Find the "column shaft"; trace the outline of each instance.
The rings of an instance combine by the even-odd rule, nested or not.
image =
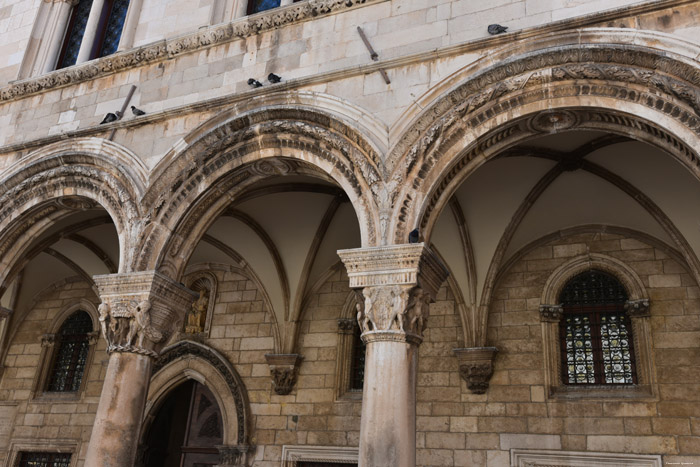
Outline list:
[[[92,4],[85,30],[77,58],[76,63],[82,63],[90,60],[93,48],[95,44],[97,34],[102,13],[104,9],[105,0],[94,0]]]
[[[404,342],[375,341],[367,344],[361,421],[359,467],[393,466],[410,467],[415,466],[416,430],[416,413],[415,409],[417,356],[418,346]]]
[[[111,354],[89,445],[85,465],[107,467],[130,467],[134,465],[144,407],[150,379],[151,367],[151,357],[134,353],[122,353],[116,352]]]

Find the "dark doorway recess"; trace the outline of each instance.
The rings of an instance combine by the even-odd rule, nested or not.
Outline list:
[[[195,381],[188,381],[172,391],[158,410],[148,434],[144,463],[145,467],[205,467],[218,465],[219,455],[216,446],[223,444],[223,430],[221,413],[215,398],[209,389]]]

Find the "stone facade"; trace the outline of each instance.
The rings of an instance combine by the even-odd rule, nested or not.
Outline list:
[[[54,70],[76,1],[0,1],[0,462],[12,467],[31,453],[69,453],[71,466],[148,466],[161,411],[185,383],[203,385],[215,400],[221,422],[208,432],[217,443],[196,447],[220,466],[290,466],[302,462],[356,462],[362,466],[504,466],[660,465],[700,463],[700,237],[695,207],[700,196],[700,2],[693,0],[634,1],[300,0],[247,17],[243,0],[169,1],[131,0],[116,53],[88,61],[101,1],[96,1],[76,65]],[[567,282],[587,271],[599,271],[618,280],[625,292],[623,311],[633,335],[634,383],[582,385],[562,381],[562,290]],[[85,353],[68,363],[58,358],[64,324],[77,310],[89,314],[93,327],[81,337]],[[86,370],[72,390],[49,390],[49,382],[61,364],[73,371],[79,360]],[[490,36],[486,29],[493,22],[509,27],[507,33]],[[350,388],[353,372],[363,369],[363,388]],[[362,335],[364,365],[353,365]],[[116,121],[100,123],[111,112]]]

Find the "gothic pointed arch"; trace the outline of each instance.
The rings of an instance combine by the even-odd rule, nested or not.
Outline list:
[[[476,168],[509,147],[530,137],[576,129],[597,130],[629,136],[661,148],[685,166],[691,173],[700,179],[700,160],[693,141],[700,133],[700,67],[694,59],[700,52],[698,47],[663,34],[609,29],[588,29],[549,36],[524,46],[520,44],[509,46],[469,67],[458,75],[462,80],[436,97],[431,95],[429,107],[409,124],[387,158],[390,183],[402,187],[390,204],[393,211],[390,238],[397,242],[403,241],[409,231],[418,225],[424,238],[429,238],[438,216],[456,189]],[[663,42],[663,53],[657,46]]]
[[[15,267],[34,240],[56,222],[70,214],[89,209],[101,208],[105,210],[115,225],[119,239],[119,271],[129,270],[133,253],[132,238],[141,221],[141,213],[138,201],[142,194],[146,183],[146,169],[136,156],[117,144],[97,138],[81,138],[49,145],[27,156],[8,169],[0,184],[0,281],[0,289],[7,281],[8,277],[17,272]]]
[[[144,206],[151,223],[139,249],[142,253],[140,269],[156,268],[176,277],[181,275],[190,253],[208,227],[236,197],[257,182],[271,176],[295,173],[320,178],[338,185],[348,197],[358,217],[363,245],[376,244],[378,217],[373,194],[382,178],[380,155],[361,133],[328,113],[303,106],[275,105],[236,114],[235,110],[227,112],[206,123],[183,141],[185,149],[166,157],[168,163],[154,170],[153,183],[144,197]]]
[[[221,353],[210,347],[200,343],[185,340],[165,348],[153,364],[152,377],[147,398],[144,420],[145,428],[141,431],[142,437],[148,432],[147,428],[157,410],[170,391],[188,379],[193,379],[206,386],[214,394],[222,414],[224,431],[223,438],[225,445],[245,448],[249,446],[251,435],[250,430],[251,422],[247,391],[241,378],[231,363]]]

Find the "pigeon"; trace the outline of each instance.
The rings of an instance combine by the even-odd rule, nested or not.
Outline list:
[[[507,32],[508,27],[499,25],[500,24],[492,24],[488,26],[487,30],[489,34],[494,35],[496,35]]]
[[[131,108],[133,115],[137,116],[141,116],[146,114],[146,112],[140,109],[139,109],[132,105]]]
[[[408,241],[413,244],[414,243],[418,243],[419,241],[419,231],[417,228],[415,229],[409,233]]]
[[[270,73],[267,78],[270,83],[279,83],[282,79],[281,77],[273,73]]]
[[[258,88],[263,86],[263,84],[257,80],[253,78],[249,78],[251,79],[248,79],[247,84],[255,88]]]
[[[111,113],[111,112],[106,114],[104,118],[100,123],[101,124],[106,124],[114,122],[118,120],[119,118],[115,113]]]

